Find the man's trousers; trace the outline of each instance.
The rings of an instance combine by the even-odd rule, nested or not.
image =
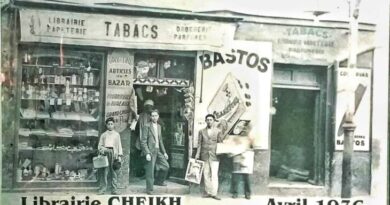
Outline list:
[[[166,178],[168,173],[169,167],[169,165],[163,154],[158,150],[160,149],[153,149],[155,150],[151,150],[151,161],[146,161],[145,167],[146,177],[146,190],[149,191],[153,191],[153,187],[155,180],[154,172],[157,167],[156,174],[159,177],[156,177],[156,184],[162,184]]]

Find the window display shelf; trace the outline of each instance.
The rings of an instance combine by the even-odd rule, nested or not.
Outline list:
[[[25,182],[42,183],[56,183],[60,182],[73,183],[89,183],[98,181],[96,180],[86,180],[70,179],[66,180],[54,179],[35,178],[33,178],[29,180],[20,180],[17,182]]]
[[[47,101],[50,99],[46,98],[26,98],[22,97],[21,100],[25,100],[38,101],[46,101],[47,99]]]
[[[50,117],[20,117],[21,120],[43,120],[52,119]]]
[[[28,83],[25,85],[40,86],[47,86],[51,85],[56,86],[66,86],[66,84],[62,83]],[[74,87],[91,88],[95,88],[95,89],[99,88],[99,85],[90,85],[74,84],[69,84],[69,87]]]
[[[19,77],[21,84],[18,95],[19,102],[19,125],[17,137],[17,149],[18,157],[15,162],[19,167],[16,171],[16,181],[18,186],[39,187],[53,187],[96,186],[96,173],[92,163],[92,158],[97,150],[98,140],[102,117],[102,111],[103,107],[101,103],[103,99],[102,73],[104,65],[104,53],[89,51],[82,51],[78,49],[64,49],[63,52],[68,55],[62,55],[57,49],[48,46],[40,47],[32,47],[28,46],[20,51],[20,72]]]
[[[52,131],[51,132],[49,131],[47,132],[43,130],[41,131],[36,131],[25,128],[20,128],[19,131],[19,136],[29,137],[32,136],[38,136],[57,137],[63,138],[76,137],[91,137],[95,138],[99,136],[99,134],[97,130],[83,131],[77,131],[70,133],[63,133]],[[80,134],[81,132],[85,133],[87,134]]]
[[[99,69],[95,68],[90,68],[81,66],[79,67],[73,66],[69,66],[49,65],[30,64],[29,64],[22,64],[23,67],[30,68],[35,68],[37,69],[42,68],[61,69],[78,70],[95,71],[99,71]]]
[[[96,151],[92,148],[88,149],[60,149],[46,148],[48,149],[40,148],[32,148],[26,147],[28,148],[19,148],[19,151],[37,151],[54,152],[66,152],[70,153],[85,152],[93,152]]]
[[[21,100],[24,100],[29,101],[27,100],[34,101],[50,101],[50,99],[58,99],[56,98],[23,98],[25,97],[21,98]],[[99,103],[99,101],[91,100],[84,101],[76,100],[71,100],[71,103],[78,102],[82,102],[93,103],[91,102],[95,103]],[[66,100],[63,101],[66,102]],[[66,104],[65,102],[64,104]]]
[[[77,121],[85,123],[95,123],[99,121],[98,119],[88,120],[72,119],[61,118],[45,117],[20,117],[21,120],[49,120],[66,121]]]

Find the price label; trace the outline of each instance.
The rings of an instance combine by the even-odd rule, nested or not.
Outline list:
[[[67,106],[71,105],[71,99],[66,99],[66,105],[69,105]]]
[[[57,104],[60,105],[62,105],[62,99],[60,98],[57,99]]]
[[[55,99],[53,98],[52,97],[49,101],[50,106],[51,105],[55,105]]]

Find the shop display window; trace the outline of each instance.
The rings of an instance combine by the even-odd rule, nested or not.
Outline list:
[[[135,67],[134,65],[135,73],[135,78],[139,80],[140,79],[160,79],[161,82],[157,81],[160,85],[187,86],[189,85],[187,80],[193,78],[194,58],[192,58],[181,56],[149,54],[135,54]],[[143,82],[142,80],[139,82]]]
[[[101,76],[103,68],[103,62],[104,55],[101,53],[68,49],[57,49],[28,47],[20,50],[21,58],[19,66],[21,71],[20,78],[19,128],[18,135],[18,167],[16,175],[16,182],[96,182],[96,170],[93,169],[92,158],[96,152],[99,134],[102,109]]]

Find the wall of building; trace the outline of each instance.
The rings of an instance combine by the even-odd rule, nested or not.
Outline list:
[[[14,151],[14,140],[16,109],[14,105],[16,104],[16,72],[15,65],[16,49],[13,37],[14,32],[13,31],[14,26],[13,22],[15,13],[10,10],[0,12],[1,14],[1,71],[5,78],[5,81],[1,83],[1,110],[2,108],[1,117],[1,125],[2,149],[1,147],[2,155],[2,188],[8,188],[12,187]]]
[[[357,196],[370,195],[371,177],[371,153],[367,152],[354,152],[352,159],[352,195]],[[341,185],[342,173],[342,160],[343,156],[342,152],[335,152],[332,159],[331,168],[331,179],[330,196],[336,196],[341,197],[341,191],[342,183]]]

